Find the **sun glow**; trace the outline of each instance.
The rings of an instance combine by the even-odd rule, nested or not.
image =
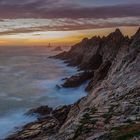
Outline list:
[[[47,46],[49,42],[50,43],[55,46],[59,45],[68,46],[76,43],[77,42],[78,42],[85,37],[91,38],[92,37],[96,35],[103,36],[108,34],[113,31],[114,31],[115,28],[102,28],[100,29],[94,29],[70,31],[50,31],[27,33],[19,33],[11,35],[6,35],[0,36],[0,46],[19,45],[19,46],[40,45]],[[136,27],[120,27],[120,28],[123,33],[123,34],[128,35],[130,36],[134,34],[138,28],[138,26],[134,26]]]

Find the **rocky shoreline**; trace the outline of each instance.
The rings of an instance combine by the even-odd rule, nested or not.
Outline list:
[[[37,117],[37,121],[30,123],[24,126],[21,131],[20,131],[16,134],[11,135],[10,137],[5,140],[14,140],[31,139],[36,139],[36,136],[40,138],[43,138],[43,136],[49,136],[53,134],[57,133],[60,128],[65,121],[70,110],[71,106],[70,104],[69,106],[65,106],[58,108],[54,110],[51,108],[47,106],[42,106],[38,108],[33,109],[26,113],[28,115],[36,115]]]
[[[98,37],[96,36],[90,39],[85,38],[79,43],[73,46],[69,52],[64,52],[52,58],[62,59],[67,63],[72,66],[78,66],[78,68],[85,71],[67,79],[62,86],[65,87],[73,87],[80,86],[85,80],[91,80],[86,88],[89,93],[87,96],[81,99],[72,105],[62,107],[54,110],[46,106],[41,107],[32,110],[27,113],[30,114],[36,114],[38,117],[38,121],[25,125],[22,130],[13,135],[8,137],[6,140],[136,140],[140,138],[140,69],[140,30],[139,28],[135,35],[130,38],[123,35],[119,29],[115,29],[117,30],[106,37]]]

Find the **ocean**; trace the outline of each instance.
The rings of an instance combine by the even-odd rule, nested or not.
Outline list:
[[[81,86],[77,88],[58,88],[57,84],[60,85],[65,81],[61,80],[76,73],[77,69],[76,67],[68,67],[63,61],[49,58],[47,58],[59,52],[54,52],[51,48],[43,47],[0,47],[0,140],[11,134],[19,129],[25,124],[32,121],[36,120],[35,116],[26,116],[25,113],[30,109],[38,107],[42,105],[47,105],[54,108],[63,105],[71,104],[73,103],[82,97],[86,95],[86,93],[84,90],[86,83]]]

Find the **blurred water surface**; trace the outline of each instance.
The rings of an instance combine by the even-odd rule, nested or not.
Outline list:
[[[59,89],[56,85],[60,85],[63,82],[62,79],[76,73],[76,68],[68,67],[62,61],[48,58],[50,56],[56,53],[46,47],[0,47],[0,139],[13,132],[14,128],[22,125],[28,122],[35,120],[36,118],[23,115],[29,109],[37,107],[41,105],[48,105],[52,107],[56,107],[60,105],[69,104],[73,103],[80,98],[86,95],[84,91],[85,84],[78,88],[65,89],[63,88]]]

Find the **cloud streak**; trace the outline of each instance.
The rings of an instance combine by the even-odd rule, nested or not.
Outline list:
[[[128,4],[118,5],[98,6],[89,6],[85,5],[85,6],[79,4],[75,2],[76,3],[69,2],[65,0],[26,0],[22,2],[23,1],[15,0],[2,0],[0,3],[0,18],[45,18],[49,19],[58,18],[70,18],[74,19],[79,18],[104,18],[121,17],[140,16],[140,3],[136,4]]]
[[[17,0],[0,0],[0,36],[14,35],[23,33],[26,34],[30,33],[33,34],[37,34],[38,32],[57,31],[69,31],[84,30],[102,28],[116,27],[125,26],[140,26],[140,4],[139,0],[119,0],[115,1],[109,0],[71,0],[72,1],[64,0],[23,0],[25,1]]]
[[[80,18],[76,20],[72,19],[66,19],[68,18],[62,19],[56,19],[54,22],[54,19],[46,19],[41,20],[39,19],[35,19],[13,20],[4,20],[0,22],[0,34],[1,36],[6,35],[11,35],[23,33],[34,33],[38,32],[57,31],[69,31],[80,30],[93,29],[102,28],[126,26],[136,26],[140,25],[140,18],[132,17],[128,17],[126,18],[112,18],[104,19],[84,18]],[[14,22],[18,23],[17,24],[17,25],[12,28],[9,28],[12,22],[15,25]],[[4,28],[5,28],[5,30],[1,30]],[[22,27],[20,26],[23,25]],[[6,28],[7,26],[7,30]]]

